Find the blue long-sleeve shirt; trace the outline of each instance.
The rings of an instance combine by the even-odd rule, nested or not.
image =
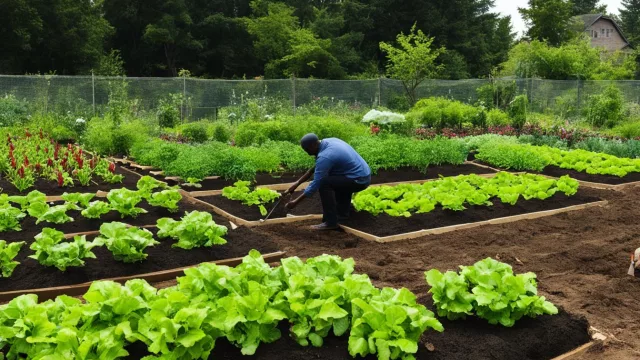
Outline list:
[[[314,179],[306,189],[304,195],[308,197],[313,195],[318,189],[321,180],[327,176],[344,176],[357,182],[363,184],[370,182],[371,171],[365,160],[347,143],[337,138],[327,138],[320,141],[319,151],[316,160]]]

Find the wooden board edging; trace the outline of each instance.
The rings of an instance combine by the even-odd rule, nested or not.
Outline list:
[[[84,283],[75,285],[45,288],[35,289],[19,290],[0,293],[0,303],[7,302],[18,296],[26,294],[33,294],[38,295],[39,301],[43,301],[56,298],[55,297],[60,295],[77,296],[84,294],[94,281]],[[134,279],[143,279],[150,283],[170,280],[179,276],[187,269],[199,266],[199,263],[194,265],[156,272],[120,277],[103,279],[95,281],[113,281],[121,283]],[[286,252],[281,251],[262,255],[265,262],[270,263],[279,261],[285,256]],[[209,262],[214,264],[228,266],[235,266],[241,263],[243,258],[235,258],[220,260]]]
[[[600,341],[593,340],[571,351],[556,357],[550,360],[565,360],[572,359],[578,355],[582,354],[596,344],[600,342]]]
[[[382,243],[386,243],[417,238],[430,235],[437,235],[459,230],[468,229],[488,225],[493,225],[504,224],[524,220],[530,220],[573,211],[594,207],[600,207],[609,204],[607,200],[600,201],[577,205],[561,208],[505,217],[471,223],[461,224],[437,228],[420,230],[412,232],[381,237],[358,230],[341,224],[341,228],[346,232],[367,240]]]

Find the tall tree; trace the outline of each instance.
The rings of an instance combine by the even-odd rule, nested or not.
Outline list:
[[[23,65],[40,41],[42,35],[43,25],[42,20],[36,8],[31,5],[29,0],[3,0],[0,4],[0,47],[0,51],[3,55],[0,59],[0,72],[5,74],[20,73],[24,71]]]
[[[636,46],[640,46],[640,0],[622,0],[622,5],[623,7],[619,9],[621,22],[622,27],[626,37],[630,41],[632,45]]]
[[[528,27],[527,36],[531,39],[544,40],[555,46],[559,45],[574,36],[574,32],[571,28],[572,6],[572,2],[565,0],[528,0],[529,7],[518,9]]]
[[[572,15],[576,16],[579,15],[601,13],[605,13],[607,6],[602,4],[599,4],[599,0],[573,0]]]

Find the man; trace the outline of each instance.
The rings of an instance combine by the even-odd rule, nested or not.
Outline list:
[[[306,198],[310,197],[317,191],[319,192],[323,208],[323,223],[312,227],[316,230],[332,230],[338,228],[338,222],[348,219],[352,195],[365,189],[370,185],[371,177],[371,171],[368,165],[360,155],[347,143],[337,138],[330,138],[320,141],[316,134],[307,134],[300,141],[301,147],[310,155],[316,157],[316,165],[306,173],[291,187],[284,194],[291,194],[304,182],[314,175],[314,179],[302,195],[286,204],[287,209],[293,209]]]

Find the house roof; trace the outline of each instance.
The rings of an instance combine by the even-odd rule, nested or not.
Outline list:
[[[633,48],[630,43],[624,35],[622,30],[617,23],[613,19],[602,14],[584,14],[573,17],[578,19],[584,23],[584,29],[586,30],[594,24],[601,19],[610,21],[614,26],[622,38],[628,45],[623,48],[629,47]]]

